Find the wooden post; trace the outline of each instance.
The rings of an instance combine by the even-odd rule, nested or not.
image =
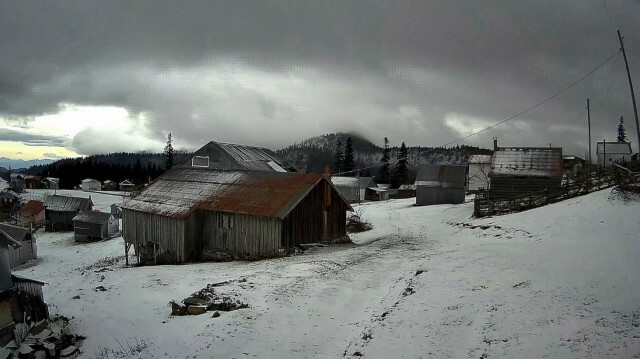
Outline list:
[[[628,63],[624,46],[621,35],[618,29],[617,33],[621,48],[624,60],[627,73],[631,96],[634,112],[636,128],[637,139],[640,152],[640,127],[638,117],[637,107],[635,97],[634,91],[632,83],[632,79],[630,73]]]
[[[129,259],[128,261],[129,254],[128,256],[130,244],[128,244],[125,240],[125,262],[126,266],[129,266]]]

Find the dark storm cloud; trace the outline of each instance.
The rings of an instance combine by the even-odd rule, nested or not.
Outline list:
[[[193,148],[210,139],[280,147],[308,136],[335,131],[357,131],[374,140],[385,136],[414,145],[433,146],[442,144],[520,112],[567,86],[595,67],[619,47],[601,1],[361,1],[278,1],[208,1],[179,3],[166,1],[62,1],[51,3],[6,1],[0,7],[0,117],[27,122],[29,117],[56,112],[60,103],[125,107],[132,116],[145,115],[149,120],[139,149],[151,148],[171,130],[180,145]],[[620,55],[594,75],[557,98],[511,122],[465,142],[488,146],[493,135],[509,145],[561,145],[581,155],[585,148],[585,98],[590,96],[602,119],[594,118],[594,137],[614,138],[616,118],[625,115],[629,135],[633,130],[631,110]],[[607,0],[612,22],[631,38],[640,38],[639,5],[637,1]],[[127,145],[131,142],[87,140],[100,134],[86,130],[73,141],[74,148],[83,153],[112,150],[110,144]],[[640,75],[640,65],[632,63],[632,71]]]
[[[0,129],[0,141],[19,142],[29,146],[47,146],[58,147],[63,146],[67,140],[66,138],[57,136],[50,136],[26,133],[21,131],[8,129],[4,128],[5,129]]]

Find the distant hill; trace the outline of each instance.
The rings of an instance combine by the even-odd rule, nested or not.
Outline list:
[[[312,172],[323,172],[325,166],[333,166],[334,154],[338,139],[344,144],[350,135],[353,141],[354,155],[357,168],[373,167],[362,171],[361,175],[365,176],[370,175],[377,176],[380,169],[379,165],[382,155],[382,148],[369,140],[357,134],[339,133],[334,133],[310,138],[277,151],[276,152],[284,161],[292,166],[305,169]],[[413,180],[418,167],[422,164],[438,163],[453,164],[466,164],[469,156],[475,154],[491,154],[492,150],[463,145],[445,148],[421,147],[408,147],[410,172],[410,179]],[[396,161],[399,147],[391,147],[391,156],[392,168]],[[382,143],[383,138],[379,138]]]
[[[47,159],[29,160],[11,159],[4,157],[0,157],[0,167],[4,167],[6,169],[10,169],[8,168],[15,169],[28,168],[35,165],[39,165],[48,164],[54,162],[53,160]]]

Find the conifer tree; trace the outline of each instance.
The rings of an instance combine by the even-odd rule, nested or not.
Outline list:
[[[165,163],[165,169],[167,170],[171,169],[173,165],[174,155],[174,151],[172,145],[172,135],[173,134],[169,133],[165,148],[164,147]]]
[[[344,154],[344,158],[343,171],[346,172],[353,171],[355,168],[355,164],[353,150],[353,142],[351,137],[348,137],[346,143]],[[353,175],[353,173],[349,173],[349,175]]]
[[[392,187],[397,188],[401,185],[406,183],[408,179],[409,172],[408,163],[408,151],[406,146],[403,141],[397,156],[397,161],[395,166],[393,175],[392,180]]]
[[[621,115],[617,129],[617,142],[625,142],[627,141],[626,132],[625,134],[624,120],[622,116]]]
[[[391,176],[390,165],[390,156],[389,141],[387,137],[385,137],[384,140],[383,154],[381,160],[382,168],[381,166],[379,181],[381,183],[390,183]]]
[[[341,141],[338,138],[338,141],[336,145],[334,157],[334,165],[333,163],[334,169],[333,173],[340,173],[342,170],[344,166],[344,154]]]

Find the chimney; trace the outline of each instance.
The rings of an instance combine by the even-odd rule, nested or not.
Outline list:
[[[325,166],[324,175],[327,179],[330,179],[331,177],[331,170],[330,166]]]
[[[493,148],[495,152],[498,148],[498,141],[497,137],[493,137]]]

